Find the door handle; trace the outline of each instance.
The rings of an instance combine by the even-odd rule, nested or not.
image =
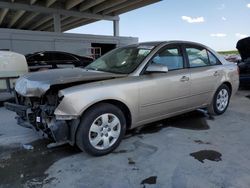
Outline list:
[[[217,71],[215,71],[214,74],[214,76],[219,76],[219,72]]]
[[[182,82],[184,82],[189,81],[189,77],[185,76],[181,76],[183,77],[179,80]]]

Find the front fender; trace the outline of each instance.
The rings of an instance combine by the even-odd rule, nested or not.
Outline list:
[[[133,82],[120,82],[115,79],[117,81],[107,81],[97,82],[76,86],[66,89],[60,91],[59,96],[63,97],[63,98],[59,105],[56,109],[54,113],[57,119],[66,119],[68,120],[77,118],[83,114],[83,112],[91,106],[99,102],[107,100],[115,100],[121,102],[127,106],[131,113],[132,123],[135,121],[135,117],[137,117],[138,111],[138,85]]]

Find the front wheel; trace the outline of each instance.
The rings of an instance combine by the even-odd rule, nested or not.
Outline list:
[[[220,86],[215,93],[213,100],[208,109],[210,114],[220,115],[224,113],[226,111],[229,104],[230,100],[231,93],[230,90],[227,85],[224,84]]]
[[[107,154],[113,151],[119,145],[126,130],[126,120],[122,111],[117,107],[111,104],[105,103],[101,103],[89,109],[84,115],[81,120],[77,133],[76,142],[79,148],[83,150],[92,155],[98,156]]]

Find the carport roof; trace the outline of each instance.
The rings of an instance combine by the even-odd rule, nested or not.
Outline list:
[[[0,0],[0,28],[9,28],[29,30],[44,31],[56,31],[56,26],[60,29],[57,31],[65,31],[84,25],[101,20],[110,20],[115,22],[119,20],[119,15],[150,4],[160,1],[161,0]]]

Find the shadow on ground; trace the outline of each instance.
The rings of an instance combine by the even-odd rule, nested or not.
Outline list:
[[[209,116],[206,112],[206,111],[201,110],[197,110],[192,112],[177,116],[160,121],[150,124],[142,126],[133,130],[127,131],[125,138],[128,138],[135,135],[145,134],[149,134],[158,132],[165,128],[172,127],[183,129],[198,130],[196,131],[203,130],[207,130],[209,129],[209,125],[207,123],[207,119],[213,120],[214,118],[213,116]]]
[[[22,147],[6,147],[0,146],[0,151],[3,153],[0,156],[0,185],[6,187],[18,187],[26,185],[28,182],[32,181],[31,185],[35,185],[35,187],[41,187],[45,184],[49,183],[53,179],[45,179],[49,176],[45,172],[52,164],[60,159],[79,153],[80,151],[74,147],[67,145],[49,149],[45,146],[49,144],[49,140],[38,140],[29,144],[35,148],[32,150],[27,150]],[[128,131],[125,137],[127,139],[135,135],[139,136],[143,134],[151,134],[156,133],[167,127],[173,127],[181,129],[201,130],[205,130],[209,129],[209,125],[207,123],[207,119],[212,119],[214,118],[209,116],[204,112],[206,111],[198,110],[193,112],[192,112],[175,117],[171,118],[144,126],[138,128],[134,130]],[[116,153],[126,153],[126,151],[119,151]],[[6,153],[7,157],[1,157]]]
[[[55,148],[49,149],[45,146],[50,142],[44,139],[45,140],[38,140],[29,144],[35,148],[32,150],[27,150],[20,146],[19,148],[12,148],[4,147],[0,146],[0,151],[10,153],[10,157],[4,157],[0,159],[0,185],[6,187],[19,187],[25,184],[29,180],[41,182],[41,187],[43,183],[49,183],[42,181],[49,175],[44,173],[52,164],[62,158],[76,154],[80,152],[80,151],[73,147],[67,145]]]

